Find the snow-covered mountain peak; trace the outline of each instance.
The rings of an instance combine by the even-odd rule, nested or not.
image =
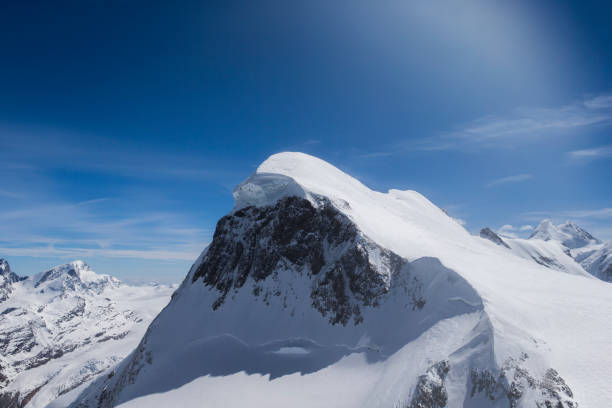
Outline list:
[[[12,291],[13,283],[17,282],[22,279],[16,274],[12,271],[8,262],[4,259],[0,257],[0,302],[4,301],[8,298]]]
[[[56,291],[75,290],[92,290],[97,293],[99,293],[109,286],[115,287],[121,284],[119,280],[108,275],[100,274],[95,273],[86,263],[80,260],[76,260],[65,264],[56,266],[48,270],[33,276],[29,283],[42,290],[48,289]]]
[[[5,276],[11,272],[10,267],[8,263],[5,259],[1,258],[0,259],[0,275]]]
[[[211,406],[264,405],[268,406],[407,407],[477,406],[490,407],[576,406],[576,399],[586,406],[600,406],[612,396],[607,390],[612,371],[598,356],[612,351],[607,334],[611,333],[609,288],[583,271],[557,242],[531,241],[524,251],[517,239],[504,247],[474,236],[418,192],[394,190],[385,193],[374,191],[325,161],[300,153],[281,153],[270,157],[234,191],[235,209],[219,220],[211,244],[203,251],[169,304],[152,324],[135,352],[109,377],[101,378],[80,396],[74,407],[166,406],[179,401],[184,405],[199,405],[204,392]],[[254,389],[250,396],[219,394],[216,389]],[[565,335],[568,322],[576,328],[571,336]],[[551,222],[540,229],[556,230]]]
[[[584,247],[589,245],[602,243],[588,232],[574,223],[570,221],[557,225],[554,225],[550,219],[543,219],[535,229],[529,238],[530,239],[540,239],[546,241],[558,241],[568,248],[572,249]]]
[[[294,196],[309,200],[313,205],[317,205],[316,196],[325,196],[332,199],[340,199],[357,194],[367,194],[370,190],[357,180],[328,163],[320,159],[303,153],[293,152],[283,152],[271,156],[260,165],[254,174],[234,189],[235,210],[249,206],[263,206],[272,204],[283,197]]]
[[[534,230],[528,239],[534,239],[551,240],[555,234],[557,229],[556,228],[550,219],[543,219],[539,224]]]
[[[3,278],[12,281],[17,281],[21,279],[18,275],[13,272],[9,264],[4,258],[0,258],[0,278]]]

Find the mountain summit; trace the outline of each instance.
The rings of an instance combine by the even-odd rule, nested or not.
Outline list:
[[[575,260],[585,271],[598,278],[608,282],[612,282],[612,242],[603,243],[588,232],[579,226],[570,221],[555,226],[550,220],[546,219],[541,222],[529,238],[529,240],[542,240],[546,241],[557,242],[564,248],[565,252]]]
[[[106,287],[115,287],[121,285],[120,281],[108,275],[98,274],[93,271],[86,263],[80,260],[76,260],[66,264],[57,266],[49,270],[33,276],[32,281],[33,285],[41,291],[47,290],[58,291],[88,291],[100,294]]]
[[[600,358],[612,353],[611,293],[609,285],[583,273],[566,273],[517,256],[506,248],[474,236],[416,191],[376,192],[324,161],[301,153],[281,153],[270,157],[234,191],[235,207],[218,222],[211,244],[201,253],[167,307],[157,317],[133,354],[118,366],[113,376],[99,379],[80,395],[74,407],[124,407],[181,405],[295,407],[399,407],[404,408],[477,407],[600,407],[612,399],[612,367]]]
[[[547,241],[551,240],[560,242],[565,246],[570,249],[578,248],[594,244],[600,244],[601,241],[592,236],[590,233],[570,221],[558,225],[554,225],[549,218],[541,221],[539,225],[534,230],[529,239],[539,239]]]
[[[0,302],[5,301],[9,296],[13,289],[13,284],[23,279],[13,272],[11,270],[10,266],[6,260],[0,257]]]

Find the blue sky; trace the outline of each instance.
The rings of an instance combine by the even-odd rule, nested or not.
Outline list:
[[[398,1],[263,1],[182,2],[180,7],[167,2],[13,2],[0,15],[3,62],[0,67],[0,256],[6,257],[18,273],[29,274],[79,257],[97,270],[128,280],[178,281],[211,238],[217,219],[232,208],[231,190],[271,154],[286,150],[301,151],[319,156],[362,180],[373,189],[415,189],[477,232],[483,225],[524,236],[541,218],[572,219],[603,239],[612,239],[612,28],[609,22],[612,12],[606,2],[588,1]]]

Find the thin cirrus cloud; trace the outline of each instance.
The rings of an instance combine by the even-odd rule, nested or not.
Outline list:
[[[470,148],[488,148],[513,146],[523,143],[573,131],[583,130],[597,126],[608,126],[612,124],[612,95],[604,95],[575,102],[571,104],[552,108],[519,108],[504,116],[484,116],[454,130],[432,137],[422,139],[412,147],[420,150],[446,150]]]
[[[527,219],[533,219],[535,220],[545,218],[568,218],[591,219],[603,220],[608,219],[612,219],[612,208],[602,208],[598,209],[574,210],[566,210],[550,212],[542,211],[523,212],[522,216]]]
[[[497,230],[498,234],[506,237],[515,238],[517,237],[516,233],[516,228],[512,225],[509,224],[505,224]]]
[[[112,219],[108,219],[97,214],[96,207],[109,199],[97,199],[82,202],[70,203],[51,203],[8,211],[0,213],[0,221],[3,227],[0,233],[0,255],[9,256],[79,258],[104,257],[109,258],[126,258],[156,260],[178,260],[183,261],[195,259],[206,243],[210,241],[210,230],[191,228],[192,222],[179,214],[161,212],[135,215]]]
[[[0,124],[0,148],[8,159],[0,162],[0,170],[15,172],[39,171],[54,168],[67,168],[111,174],[131,179],[158,179],[199,181],[203,180],[224,181],[238,179],[241,175],[232,169],[222,169],[217,159],[211,156],[205,158],[186,152],[172,154],[136,146],[123,146],[119,148],[105,139],[98,137],[77,135],[69,131],[60,131],[50,128],[9,127]],[[36,166],[30,165],[23,166],[23,163],[36,163]]]
[[[196,248],[192,247],[186,247],[181,250],[174,248],[170,250],[159,248],[148,249],[144,250],[130,249],[81,248],[77,247],[66,247],[58,248],[53,245],[45,247],[4,247],[0,246],[0,252],[7,256],[49,257],[55,257],[76,259],[81,258],[87,259],[95,257],[140,259],[147,260],[180,261],[192,261],[197,258],[200,251]]]
[[[606,146],[602,146],[586,149],[577,150],[568,152],[569,157],[574,161],[587,161],[604,158],[612,157],[612,145],[608,145]]]
[[[519,174],[497,179],[490,182],[484,186],[488,188],[509,184],[517,183],[525,181],[533,178],[533,175],[529,174]]]
[[[497,230],[498,234],[506,237],[515,238],[522,236],[532,230],[533,230],[533,226],[528,224],[520,226],[521,227],[516,227],[510,224],[505,224]]]

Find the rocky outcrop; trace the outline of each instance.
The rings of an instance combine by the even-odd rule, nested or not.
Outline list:
[[[542,255],[537,255],[539,256],[532,256],[532,259],[537,263],[548,268],[550,268],[562,271],[565,270],[565,266],[561,263],[556,260],[556,259]]]
[[[268,291],[261,283],[271,276],[275,281],[283,270],[294,270],[309,276],[313,280],[311,296],[313,306],[333,324],[347,325],[351,320],[357,325],[362,321],[361,308],[365,306],[376,306],[393,285],[400,284],[399,274],[408,263],[392,252],[381,247],[366,238],[346,216],[333,207],[327,199],[319,198],[316,207],[308,200],[297,197],[285,197],[272,206],[260,207],[251,206],[243,208],[224,217],[218,222],[212,242],[202,262],[193,275],[194,283],[201,278],[205,285],[215,288],[220,294],[212,309],[220,308],[230,292],[238,290],[250,279],[254,282],[253,295],[265,300],[268,296],[282,296],[281,292]],[[425,304],[418,281],[412,281],[408,290],[413,309],[422,308]],[[404,279],[401,284],[407,285]]]
[[[534,376],[521,364],[529,358],[525,353],[518,358],[508,358],[497,374],[487,369],[473,369],[471,373],[471,397],[474,398],[478,394],[482,394],[490,401],[495,401],[507,398],[510,408],[517,408],[526,394],[530,394],[529,401],[533,402],[537,408],[578,408],[578,404],[573,398],[573,394],[570,388],[560,376],[557,371],[551,368],[547,370],[543,377],[539,379]]]
[[[510,249],[510,246],[497,234],[494,231],[487,227],[486,227],[480,230],[480,237],[487,239],[496,244],[507,248]]]
[[[0,257],[0,303],[8,299],[13,290],[13,284],[21,280],[25,279],[12,272],[10,266],[6,260]]]
[[[412,401],[408,408],[443,408],[447,406],[448,396],[445,384],[445,379],[450,369],[449,360],[443,360],[430,367],[425,374],[419,377],[413,396]]]

